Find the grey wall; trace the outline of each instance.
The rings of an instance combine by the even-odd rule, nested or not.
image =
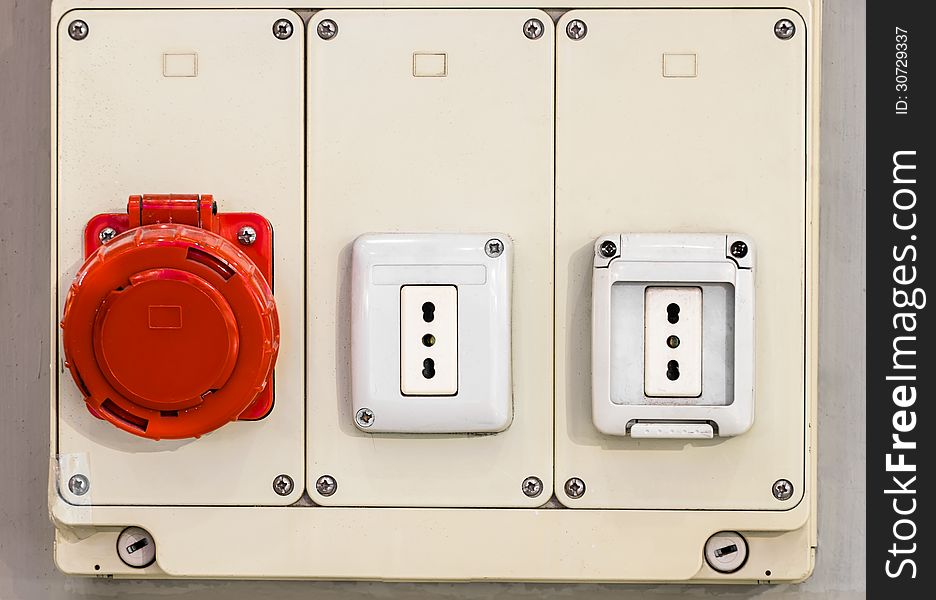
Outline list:
[[[465,600],[480,598],[565,598],[582,593],[586,598],[660,599],[691,597],[848,599],[864,597],[865,474],[864,423],[864,274],[865,202],[864,177],[864,46],[865,6],[862,0],[829,0],[825,3],[824,28],[821,257],[819,542],[818,563],[814,576],[803,585],[772,587],[650,587],[598,585],[325,583],[299,582],[174,582],[98,580],[65,577],[56,571],[51,558],[52,527],[47,516],[46,502],[49,407],[48,333],[49,195],[49,0],[0,0],[0,600],[96,598],[155,599],[197,598],[243,600],[259,597],[336,599],[375,598],[390,600],[437,597]]]

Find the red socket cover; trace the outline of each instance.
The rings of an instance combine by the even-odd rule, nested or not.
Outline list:
[[[157,440],[199,437],[235,419],[263,417],[272,405],[271,375],[279,344],[278,317],[269,281],[272,249],[270,225],[258,215],[244,213],[219,215],[210,196],[131,196],[127,215],[97,215],[86,230],[86,249],[90,255],[77,273],[66,300],[62,323],[65,360],[92,413],[133,434]],[[248,222],[256,234],[248,255],[236,241],[237,231]],[[101,229],[112,227],[120,234],[94,249]]]

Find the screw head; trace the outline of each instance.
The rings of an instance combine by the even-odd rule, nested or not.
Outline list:
[[[740,240],[734,242],[730,247],[730,252],[733,257],[738,258],[744,258],[748,253],[748,247],[746,243]]]
[[[530,18],[524,23],[523,28],[524,35],[529,39],[534,40],[539,39],[544,34],[545,28],[543,23],[540,19],[534,18]]]
[[[275,37],[280,40],[285,40],[291,37],[294,30],[294,26],[290,20],[282,17],[274,22],[272,30]]]
[[[587,34],[587,26],[585,22],[579,19],[574,19],[569,21],[566,27],[566,32],[568,37],[573,40],[582,40]]]
[[[281,474],[274,478],[272,485],[274,492],[280,496],[288,496],[294,490],[294,481],[289,475]]]
[[[99,241],[103,244],[105,244],[114,238],[118,233],[116,229],[112,227],[105,227],[100,231],[98,235]]]
[[[615,256],[617,252],[617,246],[613,241],[609,240],[605,240],[600,244],[598,249],[599,255],[605,258],[611,258]]]
[[[318,23],[316,30],[319,37],[324,40],[330,40],[336,37],[338,33],[338,27],[336,21],[329,19],[324,19]]]
[[[794,488],[791,482],[786,479],[778,479],[772,486],[772,492],[774,497],[781,501],[789,500],[793,496]]]
[[[355,423],[362,428],[368,428],[373,424],[375,417],[374,412],[368,408],[360,408],[355,415]]]
[[[584,495],[586,488],[584,481],[577,477],[572,477],[565,482],[564,486],[564,490],[567,496],[573,499],[581,498]]]
[[[796,29],[795,25],[790,19],[781,19],[774,25],[774,32],[777,38],[784,40],[789,40],[795,35]]]
[[[238,230],[237,239],[242,245],[249,246],[256,242],[257,235],[256,230],[250,226],[243,226]]]
[[[80,474],[76,474],[71,476],[68,482],[68,488],[70,492],[76,496],[84,496],[90,489],[90,482],[87,476]]]
[[[532,498],[538,497],[542,493],[543,487],[542,481],[537,477],[531,476],[524,479],[521,485],[521,489],[526,496]]]
[[[317,492],[322,496],[328,497],[333,495],[337,489],[337,482],[334,477],[327,475],[323,475],[317,479],[315,486]]]
[[[504,245],[502,241],[496,238],[488,240],[485,244],[485,252],[488,256],[492,258],[496,258],[502,255],[504,251]]]
[[[69,35],[73,40],[78,41],[84,40],[89,35],[89,26],[84,20],[73,20],[68,26],[67,30]]]

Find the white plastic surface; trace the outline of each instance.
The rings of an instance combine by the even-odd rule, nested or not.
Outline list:
[[[406,285],[400,289],[400,337],[401,359],[400,374],[401,380],[400,387],[402,395],[427,396],[455,396],[458,391],[458,298],[457,285],[434,285],[430,286]]]
[[[645,292],[644,329],[644,386],[646,395],[656,397],[696,397],[702,395],[703,343],[703,295],[701,287],[646,287]],[[638,351],[635,344],[633,351]]]
[[[713,427],[709,424],[702,423],[698,424],[676,423],[661,422],[657,423],[649,422],[642,422],[631,425],[630,436],[634,438],[653,439],[710,439],[714,437]]]
[[[513,248],[508,236],[497,233],[480,234],[368,234],[356,239],[352,252],[351,290],[352,414],[366,408],[374,414],[365,430],[369,433],[489,433],[505,430],[512,417],[511,388],[511,290],[510,279]],[[423,379],[424,360],[430,356],[437,359],[435,378]],[[423,322],[423,303],[432,301],[439,323]],[[435,354],[421,343],[425,333],[434,334],[442,352]],[[501,240],[503,253],[493,258],[484,251],[491,239]]]

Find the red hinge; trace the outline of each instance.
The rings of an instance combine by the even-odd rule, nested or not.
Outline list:
[[[217,233],[218,229],[217,207],[212,195],[184,194],[148,194],[130,196],[127,207],[130,228],[153,224],[166,223],[184,224],[199,227]]]

